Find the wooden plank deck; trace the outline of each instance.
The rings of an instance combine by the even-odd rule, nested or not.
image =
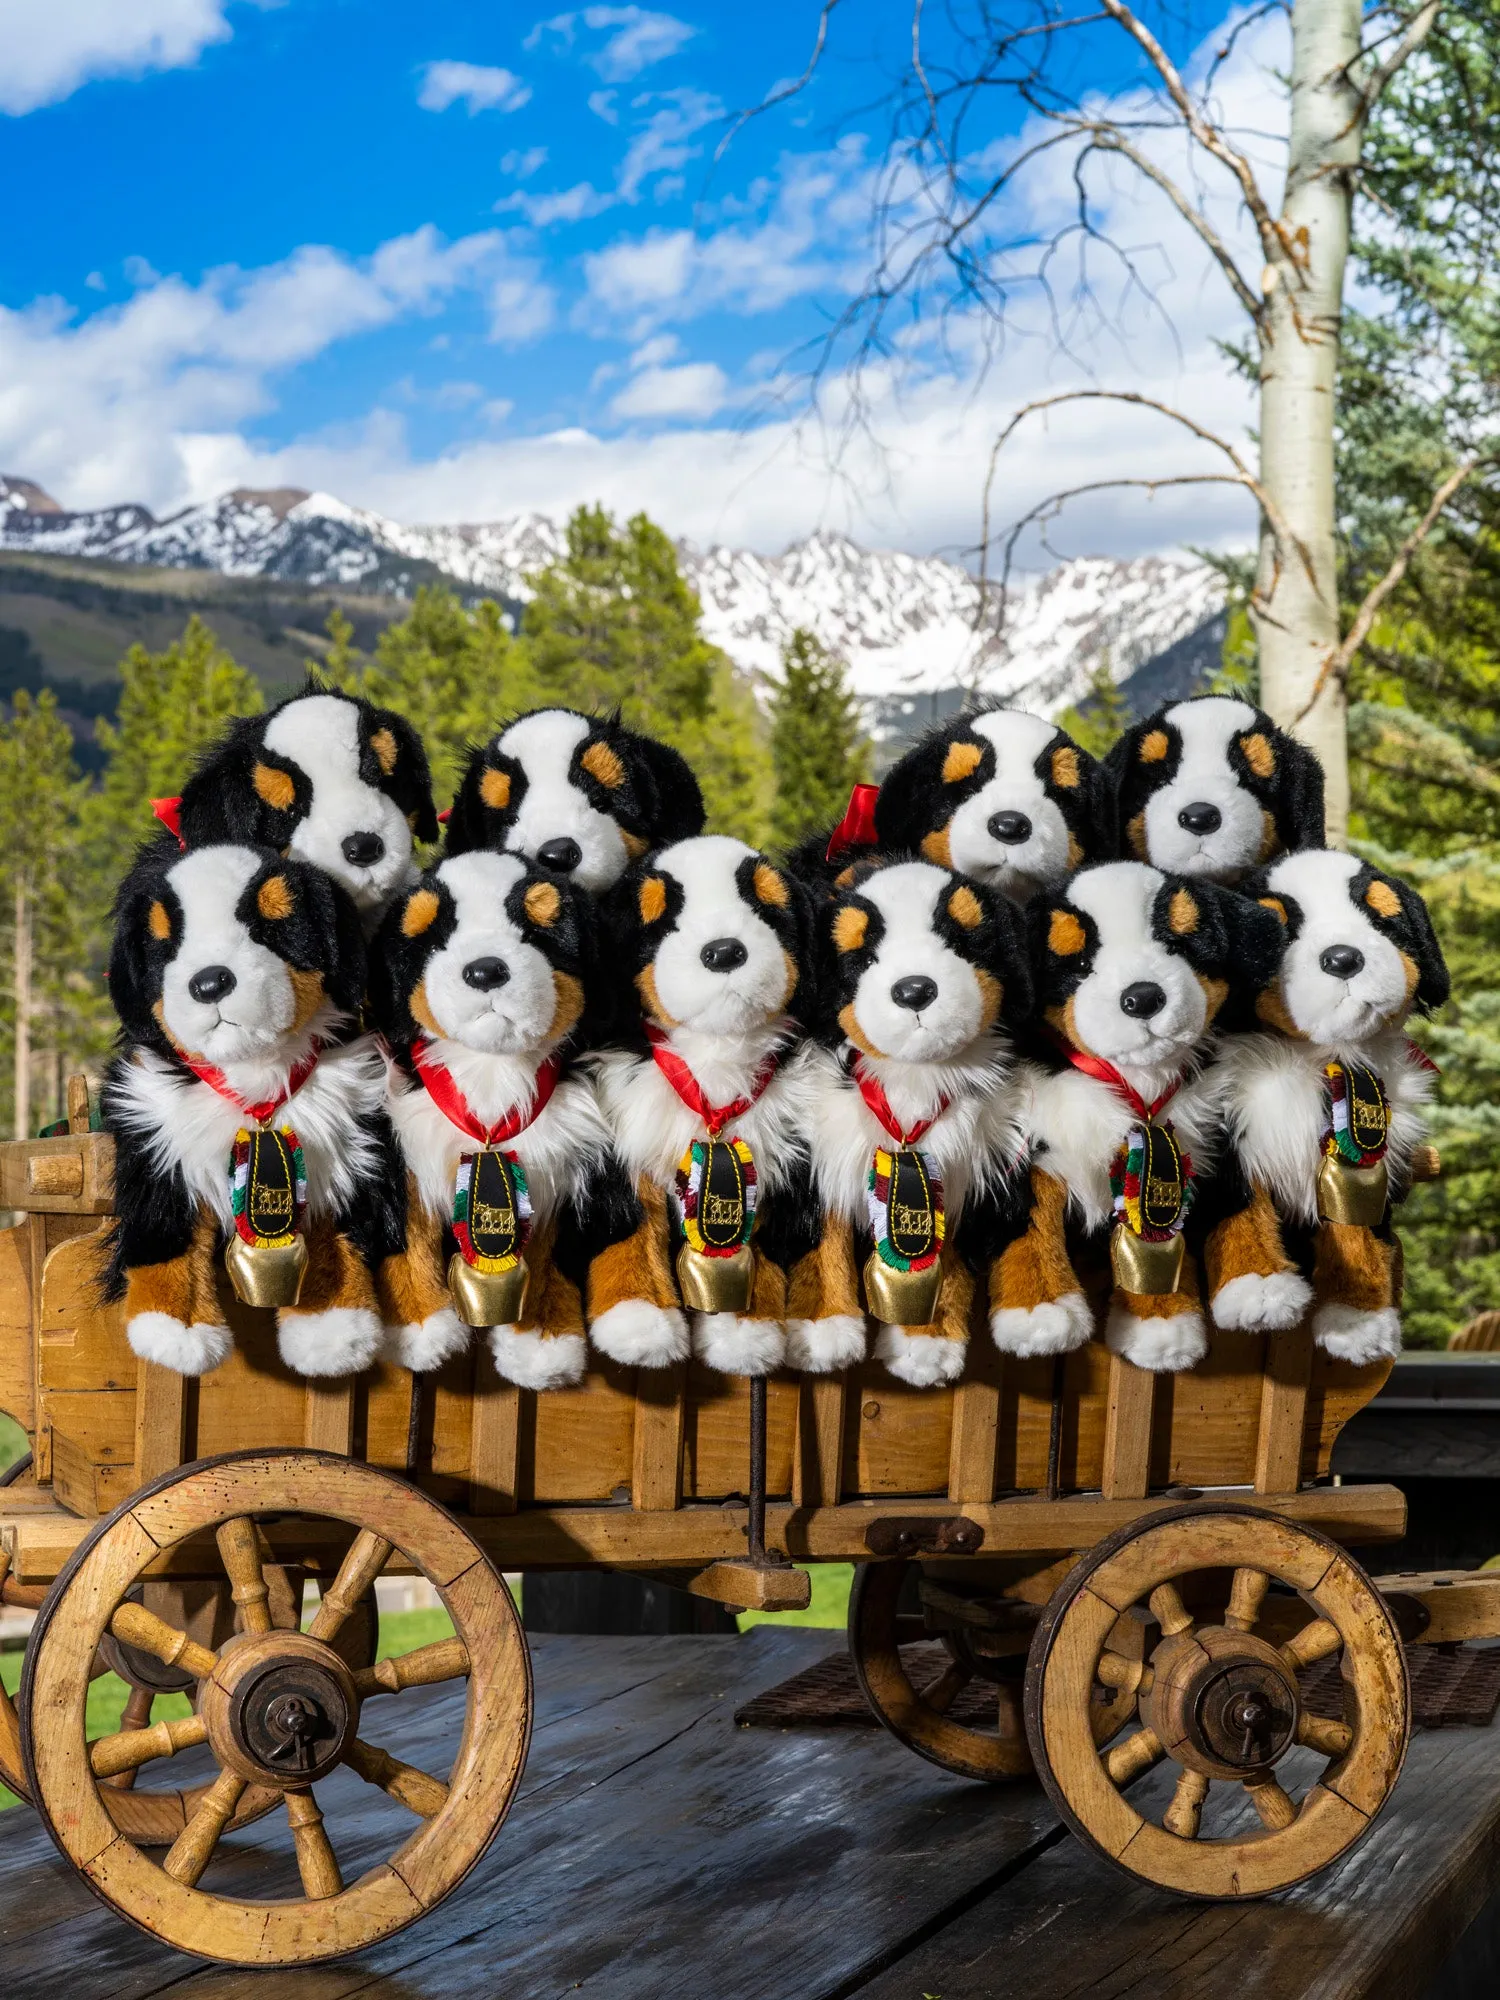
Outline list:
[[[537,1728],[521,1797],[484,1863],[436,1914],[396,1939],[337,1966],[252,1975],[202,1965],[164,1948],[96,1903],[25,1810],[0,1816],[0,1991],[7,2000],[228,2000],[340,2000],[356,1995],[391,2000],[550,2000],[574,1993],[610,2000],[1049,2000],[1081,1994],[1342,2000],[1493,1993],[1486,1914],[1462,1940],[1450,1974],[1436,1977],[1449,1950],[1500,1887],[1500,1731],[1455,1729],[1417,1735],[1394,1805],[1355,1856],[1322,1880],[1265,1904],[1193,1905],[1134,1886],[1088,1856],[1060,1829],[1037,1786],[987,1788],[946,1777],[876,1730],[736,1730],[731,1714],[750,1695],[829,1652],[836,1635],[762,1627],[744,1637],[536,1638]],[[347,1878],[391,1849],[412,1822],[344,1773],[319,1791]],[[365,1732],[425,1768],[441,1770],[462,1696],[441,1688],[369,1707]],[[288,1838],[278,1816],[230,1840],[206,1885],[247,1895],[284,1893],[294,1883]]]

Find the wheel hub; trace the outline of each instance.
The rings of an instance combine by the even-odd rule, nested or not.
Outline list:
[[[1290,1745],[1296,1721],[1296,1698],[1285,1678],[1259,1660],[1234,1663],[1206,1675],[1199,1687],[1193,1713],[1194,1736],[1199,1746],[1215,1758],[1248,1771],[1270,1769]]]
[[[1153,1654],[1154,1683],[1141,1712],[1171,1757],[1210,1778],[1237,1779],[1268,1773],[1294,1741],[1300,1708],[1295,1682],[1276,1649],[1253,1635],[1216,1625],[1163,1640]]]
[[[218,1671],[203,1687],[198,1706],[208,1725],[210,1743],[221,1764],[256,1784],[293,1788],[308,1787],[341,1762],[358,1728],[359,1700],[348,1667],[332,1647],[301,1633],[274,1631],[263,1635],[237,1638],[221,1649]]]

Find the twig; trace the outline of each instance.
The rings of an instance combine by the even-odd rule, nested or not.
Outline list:
[[[1440,0],[1425,0],[1402,34],[1391,53],[1366,80],[1358,84],[1366,110],[1372,108],[1389,83],[1427,38],[1437,19],[1440,9]]]
[[[1259,325],[1264,311],[1264,302],[1245,278],[1228,248],[1204,215],[1188,199],[1175,180],[1124,138],[1117,128],[1104,122],[1079,128],[1093,133],[1093,146],[1099,150],[1116,152],[1126,158],[1147,178],[1160,188],[1198,235],[1220,265],[1240,302],[1253,322]]]
[[[825,48],[829,18],[840,0],[823,0],[813,49],[801,75],[773,91],[760,103],[737,114],[714,150],[713,163],[717,164],[732,141],[748,122],[800,93],[812,79]]]

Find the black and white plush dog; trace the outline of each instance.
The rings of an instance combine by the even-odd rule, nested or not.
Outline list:
[[[679,752],[623,726],[617,714],[594,718],[560,707],[528,713],[504,728],[472,756],[449,819],[446,850],[451,856],[482,847],[520,852],[598,894],[608,888],[649,849],[698,835],[704,823],[704,805],[696,778]]]
[[[369,930],[412,873],[412,840],[436,841],[438,829],[425,750],[416,732],[401,715],[310,682],[308,689],[260,716],[241,719],[199,764],[178,802],[177,831],[187,849],[224,841],[263,845],[317,865],[349,892]]]
[[[1389,1230],[1389,1201],[1404,1194],[1433,1079],[1432,1067],[1401,1030],[1412,1009],[1440,1006],[1448,996],[1448,974],[1424,903],[1408,886],[1343,852],[1312,850],[1286,856],[1244,885],[1283,928],[1286,953],[1255,995],[1261,1031],[1228,1039],[1218,1062],[1225,1110],[1243,1179],[1244,1207],[1209,1238],[1207,1264],[1214,1316],[1222,1325],[1292,1325],[1312,1298],[1314,1335],[1329,1352],[1358,1364],[1400,1351],[1395,1244]],[[1285,1276],[1278,1225],[1283,1225],[1310,1281]]]
[[[633,869],[613,891],[606,913],[637,1006],[640,1039],[593,1057],[601,1103],[618,1153],[636,1187],[645,1220],[630,1254],[641,1269],[671,1262],[692,1318],[692,1348],[707,1365],[735,1375],[769,1372],[784,1359],[788,1271],[815,1240],[807,1175],[807,1049],[795,1045],[794,1009],[801,1003],[807,955],[809,912],[805,891],[761,855],[735,838],[702,835],[667,847]],[[603,1311],[590,1321],[593,1341],[616,1361],[660,1364],[683,1355],[629,1315]]]
[[[1316,756],[1249,703],[1234,697],[1203,696],[1170,705],[1128,731],[1107,754],[1102,773],[1113,802],[1118,851],[1170,873],[1231,884],[1280,853],[1321,846],[1324,838],[1324,777]]]
[[[1207,1350],[1194,1259],[1186,1253],[1184,1230],[1196,1185],[1212,1166],[1219,1121],[1214,1073],[1202,1069],[1213,1027],[1236,980],[1255,986],[1270,979],[1283,950],[1280,927],[1260,906],[1214,884],[1170,876],[1138,862],[1116,862],[1080,871],[1062,894],[1036,901],[1030,909],[1038,1006],[1058,1045],[1050,1071],[1036,1086],[1031,1135],[1040,1163],[1066,1189],[1070,1217],[1086,1236],[1109,1244],[1115,1284],[1105,1332],[1108,1346],[1143,1368],[1190,1368]],[[1004,1345],[1033,1352],[1019,1320]]]
[[[383,1115],[384,1065],[369,1038],[340,1039],[362,1002],[366,955],[354,905],[321,871],[262,847],[211,844],[182,854],[172,841],[160,841],[139,858],[118,895],[109,985],[124,1031],[104,1089],[104,1123],[116,1138],[115,1221],[107,1289],[125,1301],[128,1339],[136,1354],[192,1375],[214,1368],[231,1349],[214,1270],[217,1249],[240,1240],[251,1261],[273,1243],[305,1265],[297,1300],[277,1315],[282,1358],[303,1375],[341,1375],[365,1368],[379,1348],[381,1328],[368,1263],[388,1229],[389,1138]]]
[[[517,854],[474,852],[442,860],[389,912],[376,943],[371,1003],[393,1053],[390,1112],[405,1166],[405,1239],[379,1273],[391,1354],[411,1368],[430,1369],[467,1344],[470,1325],[486,1322],[498,1371],[523,1386],[540,1390],[578,1381],[587,1367],[584,1310],[589,1258],[628,1236],[642,1219],[612,1159],[609,1131],[576,1056],[590,1035],[598,975],[594,912],[588,896]],[[685,1345],[685,1328],[669,1291],[642,1298],[639,1275],[604,1256],[599,1282],[618,1288],[606,1305],[631,1304],[633,1321],[663,1343]],[[486,1321],[484,1273],[516,1273],[503,1320]]]
[[[919,853],[940,866],[963,873],[1019,902],[1057,885],[1084,862],[1103,857],[1098,765],[1055,725],[1033,714],[988,706],[957,717],[930,732],[900,759],[883,782],[875,808],[875,828],[882,851]]]

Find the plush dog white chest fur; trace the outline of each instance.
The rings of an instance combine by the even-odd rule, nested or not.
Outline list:
[[[1324,1067],[1332,1059],[1364,1063],[1381,1077],[1390,1102],[1389,1164],[1398,1180],[1405,1176],[1413,1148],[1423,1135],[1422,1108],[1432,1093],[1434,1078],[1400,1030],[1387,1029],[1366,1041],[1342,1047],[1320,1045],[1271,1034],[1252,1034],[1227,1040],[1218,1061],[1223,1114],[1247,1177],[1265,1188],[1285,1217],[1310,1224],[1317,1220],[1316,1182],[1329,1115]]]
[[[704,1134],[704,1118],[684,1102],[654,1059],[612,1049],[591,1058],[600,1103],[619,1157],[633,1178],[645,1177],[661,1186],[670,1186],[687,1148]],[[758,1101],[727,1124],[722,1137],[740,1136],[751,1148],[761,1191],[770,1192],[785,1184],[798,1162],[807,1156],[811,1049],[802,1045],[783,1057]],[[679,1036],[673,1044],[689,1065],[708,1103],[719,1106],[750,1094],[760,1055],[711,1050],[706,1037]]]
[[[1103,1227],[1113,1212],[1108,1169],[1131,1131],[1141,1120],[1112,1086],[1073,1067],[1054,1073],[1035,1072],[1027,1122],[1039,1166],[1062,1180],[1068,1189],[1070,1210],[1091,1230]],[[1170,1122],[1197,1175],[1210,1171],[1217,1147],[1219,1118],[1217,1070],[1212,1066],[1188,1078],[1158,1115],[1158,1122]],[[1141,1094],[1149,1104],[1156,1093],[1145,1087]]]
[[[231,1157],[237,1133],[248,1124],[244,1113],[198,1078],[184,1084],[181,1072],[150,1050],[140,1049],[119,1077],[117,1114],[141,1136],[159,1172],[180,1171],[192,1196],[206,1204],[224,1228],[232,1227],[230,1188]],[[382,1106],[385,1093],[384,1063],[371,1037],[325,1049],[310,1077],[275,1115],[274,1124],[290,1124],[302,1146],[308,1178],[308,1209],[312,1218],[335,1211],[351,1197],[358,1181],[376,1169],[376,1147],[369,1123]],[[274,1086],[263,1069],[255,1075],[229,1070],[225,1079],[245,1096],[268,1094]]]

